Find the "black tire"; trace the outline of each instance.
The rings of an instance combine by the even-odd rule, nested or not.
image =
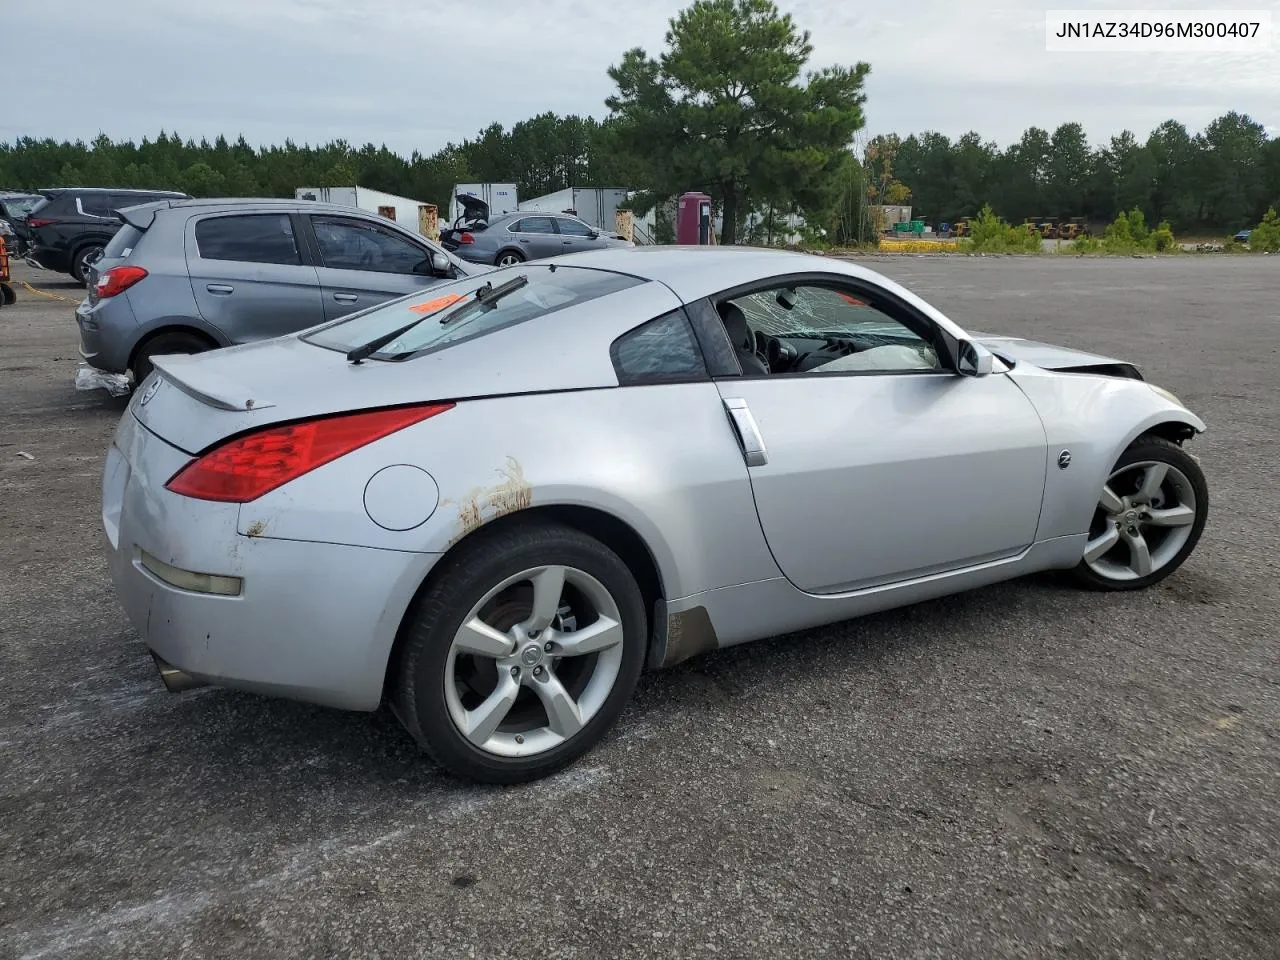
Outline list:
[[[405,637],[392,680],[391,698],[396,716],[425,752],[454,776],[482,783],[511,784],[541,779],[567,766],[596,745],[613,726],[634,691],[642,669],[648,637],[648,619],[642,594],[630,569],[609,547],[570,527],[542,521],[526,521],[475,535],[444,560],[438,576],[405,619]],[[481,750],[463,736],[450,716],[443,686],[452,639],[473,606],[492,588],[525,569],[551,563],[576,567],[601,582],[616,602],[623,627],[622,660],[614,685],[594,716],[578,732],[559,745],[533,757],[509,758]]]
[[[135,386],[140,385],[153,370],[152,357],[167,354],[192,354],[214,349],[216,345],[200,336],[185,332],[177,331],[169,333],[163,333],[144,343],[135,356],[131,368]]]
[[[99,243],[90,243],[77,249],[73,255],[70,273],[73,278],[82,285],[87,285],[88,269],[88,261],[98,257],[104,252],[104,246]]]
[[[503,250],[495,256],[494,264],[499,267],[503,266],[502,261],[507,258],[511,258],[511,263],[506,265],[510,266],[518,263],[525,262],[527,258],[519,250]]]
[[[1169,561],[1146,576],[1125,580],[1115,580],[1098,574],[1083,559],[1071,572],[1075,580],[1081,586],[1098,591],[1124,591],[1145,589],[1165,579],[1181,566],[1197,545],[1207,520],[1209,505],[1209,493],[1206,478],[1197,460],[1180,446],[1163,438],[1148,434],[1139,437],[1121,454],[1112,469],[1112,473],[1128,465],[1150,460],[1166,463],[1180,471],[1191,484],[1196,502],[1195,515],[1187,540]]]

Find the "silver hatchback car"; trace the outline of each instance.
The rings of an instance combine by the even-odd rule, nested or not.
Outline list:
[[[489,268],[464,262],[424,237],[401,228],[391,220],[356,208],[310,200],[224,199],[154,201],[117,211],[124,224],[89,270],[87,297],[76,307],[81,356],[92,366],[111,373],[131,373],[138,384],[150,373],[154,355],[188,354],[292,333],[441,283],[486,272]]]

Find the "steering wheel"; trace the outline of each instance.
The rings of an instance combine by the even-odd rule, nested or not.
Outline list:
[[[793,347],[776,337],[767,337],[766,362],[772,372],[785,369],[792,365],[799,355]]]

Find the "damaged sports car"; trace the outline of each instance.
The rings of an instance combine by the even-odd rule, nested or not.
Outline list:
[[[588,751],[614,724],[642,674],[717,649],[1047,570],[1063,570],[1091,589],[1122,591],[1147,587],[1174,573],[1198,543],[1208,514],[1207,481],[1185,444],[1206,425],[1130,363],[1010,337],[972,335],[902,286],[862,266],[822,257],[747,248],[615,249],[526,263],[432,288],[295,334],[197,356],[161,356],[123,415],[106,461],[101,505],[111,573],[119,598],[171,690],[212,684],[365,712],[387,704],[424,750],[457,776],[502,784],[546,776]]]

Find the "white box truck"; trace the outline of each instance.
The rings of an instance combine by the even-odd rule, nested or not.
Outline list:
[[[420,223],[419,208],[425,205],[420,201],[358,186],[330,186],[326,187],[301,187],[296,189],[294,198],[339,204],[357,208],[387,217],[406,229],[420,234]]]
[[[569,188],[519,203],[519,209],[553,213],[566,213],[575,216],[599,230],[611,233],[616,232],[616,217],[618,208],[627,198],[631,191],[619,188]]]

